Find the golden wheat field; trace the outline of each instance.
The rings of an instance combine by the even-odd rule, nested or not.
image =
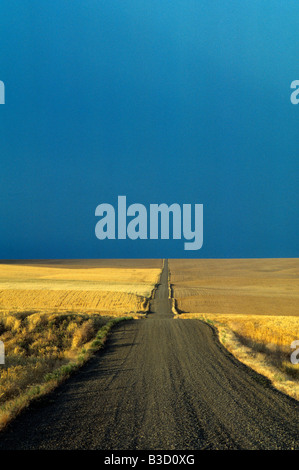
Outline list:
[[[35,309],[40,310],[59,309],[59,311],[85,311],[89,310],[108,315],[120,315],[132,312],[145,312],[147,307],[147,300],[159,277],[161,271],[162,261],[157,260],[44,260],[43,261],[11,262],[0,262],[0,309],[28,310]]]
[[[299,338],[299,259],[243,259],[237,260],[219,259],[204,260],[170,260],[169,264],[174,295],[178,309],[182,313],[180,318],[198,318],[214,324],[218,329],[221,341],[234,355],[251,367],[270,378],[275,385],[283,391],[298,399],[299,395],[299,387],[298,383],[299,367],[290,363],[291,343]]]

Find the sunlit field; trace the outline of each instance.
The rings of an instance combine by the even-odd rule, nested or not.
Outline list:
[[[42,261],[22,263],[0,264],[0,309],[21,310],[35,309],[39,310],[59,309],[59,311],[96,311],[102,314],[111,315],[120,315],[132,312],[145,312],[147,308],[147,300],[159,277],[162,264],[161,260],[60,260],[58,261]]]

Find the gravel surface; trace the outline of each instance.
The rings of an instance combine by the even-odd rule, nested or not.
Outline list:
[[[299,449],[298,428],[298,402],[273,389],[269,381],[237,361],[219,342],[213,328],[198,320],[182,320],[173,318],[168,297],[168,264],[166,260],[159,287],[151,306],[151,313],[147,319],[121,323],[113,332],[104,351],[99,353],[85,366],[54,392],[33,404],[12,423],[0,436],[0,449],[101,449],[110,450],[127,449],[166,450],[205,449]]]

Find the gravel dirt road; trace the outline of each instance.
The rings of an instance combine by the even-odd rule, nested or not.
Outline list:
[[[235,449],[298,449],[298,402],[273,389],[268,381],[237,361],[219,342],[213,328],[197,320],[182,320],[173,318],[168,297],[168,264],[166,260],[160,282],[151,306],[151,313],[147,319],[124,322],[114,330],[104,350],[96,355],[91,361],[52,394],[33,404],[0,435],[0,449],[83,449],[132,450],[136,449],[157,450]]]

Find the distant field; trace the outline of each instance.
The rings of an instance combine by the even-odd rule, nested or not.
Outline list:
[[[214,259],[208,260],[170,260],[169,264],[171,275],[171,282],[174,286],[174,294],[179,309],[184,312],[192,312],[210,314],[219,314],[292,315],[296,316],[299,312],[299,259],[248,259],[236,260],[222,259],[218,260]]]
[[[159,277],[162,264],[161,260],[42,260],[40,261],[17,261],[9,262],[1,261],[0,266],[0,309],[19,309],[24,310],[31,309],[46,310],[51,309],[88,311],[86,310],[98,311],[103,314],[116,315],[132,312],[142,311],[146,310],[146,301]]]

